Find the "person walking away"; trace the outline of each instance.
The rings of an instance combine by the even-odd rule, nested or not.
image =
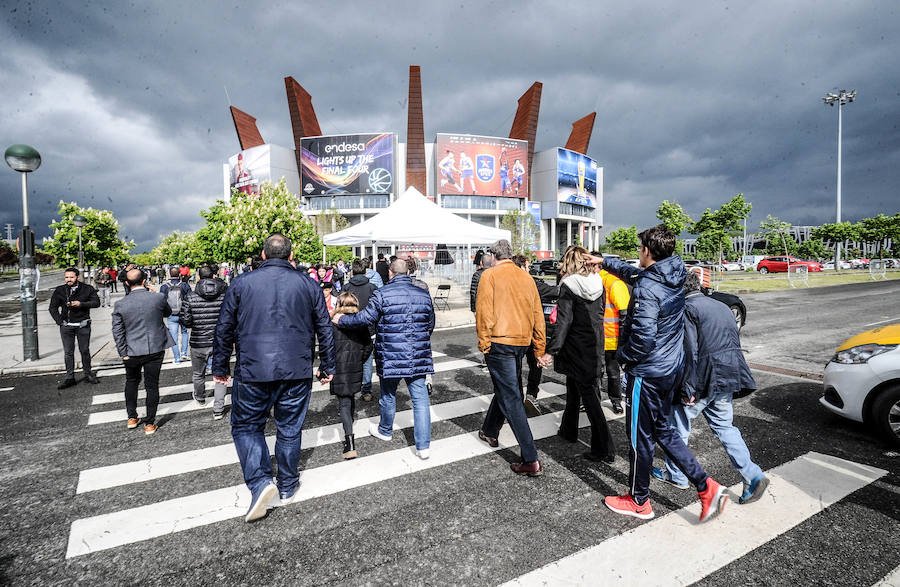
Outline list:
[[[414,286],[421,288],[430,295],[430,289],[427,283],[419,278],[415,275],[418,268],[417,260],[410,256],[406,259],[408,274]],[[433,374],[426,374],[425,379],[426,386],[429,396],[433,393]]]
[[[63,349],[66,378],[58,385],[57,389],[66,389],[77,384],[74,374],[75,365],[74,352],[76,339],[81,357],[81,362],[86,381],[96,385],[99,381],[91,369],[91,354],[89,348],[91,333],[90,309],[100,307],[100,300],[95,289],[89,285],[78,281],[79,271],[75,268],[67,268],[64,273],[64,284],[55,288],[50,299],[49,312],[55,323],[59,326]]]
[[[413,283],[407,274],[408,268],[405,260],[398,259],[390,265],[388,283],[374,292],[365,308],[357,314],[336,316],[332,320],[340,327],[351,328],[376,324],[375,354],[381,390],[379,424],[370,426],[370,435],[386,442],[391,440],[396,409],[396,391],[400,381],[404,380],[409,391],[413,408],[416,455],[424,460],[430,457],[430,406],[424,375],[434,373],[430,337],[436,321],[431,296]]]
[[[385,282],[381,277],[379,273],[373,269],[372,264],[371,258],[364,259],[367,264],[366,276],[370,282],[376,289],[383,286]]]
[[[612,410],[616,415],[624,412],[621,403],[622,398],[621,377],[620,367],[616,359],[616,353],[618,346],[620,324],[627,312],[631,297],[627,286],[624,281],[605,270],[600,270],[599,274],[603,280],[605,292],[604,327],[605,350],[604,355],[607,380],[607,394],[611,402]]]
[[[524,355],[532,345],[541,368],[548,365],[545,358],[545,327],[542,307],[534,281],[511,262],[512,250],[509,241],[499,240],[490,247],[490,253],[497,265],[484,271],[479,282],[476,306],[476,327],[479,349],[483,354],[493,383],[494,395],[477,436],[494,448],[498,445],[497,437],[504,421],[508,421],[520,447],[522,461],[509,466],[518,475],[539,476],[544,473],[526,416],[518,383],[521,376],[521,362]]]
[[[110,273],[110,269],[107,267],[103,267],[96,279],[97,289],[99,295],[100,307],[108,307],[111,305],[110,300],[110,289],[114,280]]]
[[[334,371],[334,352],[333,335],[323,295],[315,282],[294,269],[290,262],[292,258],[291,240],[278,233],[268,236],[263,249],[263,263],[256,269],[235,280],[225,293],[213,341],[213,376],[216,383],[227,384],[230,373],[229,360],[234,347],[236,359],[232,392],[231,431],[245,481],[250,493],[250,502],[245,521],[250,522],[264,517],[273,500],[280,495],[282,504],[291,503],[299,486],[298,470],[301,447],[301,429],[306,416],[312,383],[312,353],[318,341],[322,385],[331,381]],[[277,432],[274,450],[277,465],[276,484],[272,482],[273,475],[271,458],[265,435],[266,422],[273,408]]]
[[[179,269],[179,277],[183,283],[187,284],[190,280],[191,274],[190,268],[186,265],[182,265]]]
[[[119,273],[118,277],[118,281],[122,283],[125,295],[128,295],[130,292],[130,287],[127,281],[127,272],[135,267],[135,265],[131,263],[125,265]]]
[[[615,449],[600,402],[598,382],[602,377],[604,369],[604,331],[603,312],[605,297],[603,280],[587,263],[588,251],[580,246],[570,246],[564,253],[560,266],[562,278],[557,306],[557,320],[554,335],[547,348],[544,362],[548,362],[552,356],[556,371],[566,376],[566,402],[558,435],[572,444],[578,441],[579,408],[583,403],[591,425],[591,449],[583,455],[587,460],[611,463],[615,461]]]
[[[733,425],[733,398],[735,393],[755,391],[756,385],[741,349],[738,331],[732,314],[727,306],[703,294],[700,290],[700,278],[695,272],[688,272],[684,287],[686,293],[684,326],[685,374],[681,389],[669,417],[669,422],[686,445],[691,431],[691,421],[702,413],[713,432],[720,440],[734,467],[743,478],[743,491],[738,503],[744,504],[759,500],[770,482],[759,466],[753,462],[740,430]],[[682,489],[688,489],[688,480],[673,461],[667,457],[665,469],[654,467],[652,473],[654,477]]]
[[[338,398],[340,416],[344,433],[343,459],[352,459],[358,456],[353,429],[353,423],[355,415],[355,397],[361,388],[363,376],[363,366],[368,356],[372,354],[373,346],[367,326],[352,328],[334,326],[335,364],[335,373],[330,385],[330,393]],[[331,317],[357,314],[360,309],[358,299],[352,293],[342,292],[338,297],[338,304]]]
[[[170,270],[170,280],[161,286],[159,291],[166,299],[172,312],[167,319],[167,325],[174,341],[172,349],[173,353],[173,363],[178,365],[182,361],[190,360],[188,353],[189,336],[187,327],[181,324],[179,317],[183,301],[191,292],[190,286],[182,278],[179,268],[173,266]]]
[[[351,268],[352,276],[346,286],[346,292],[353,294],[357,298],[359,308],[365,308],[368,304],[370,298],[376,289],[367,276],[367,259],[357,259],[352,262]],[[374,349],[373,345],[364,363],[361,388],[362,400],[367,402],[372,400],[372,380]],[[372,323],[368,328],[370,339],[374,342],[377,327]]]
[[[726,489],[709,476],[668,422],[672,399],[681,382],[684,364],[684,283],[686,271],[683,261],[674,252],[676,235],[663,224],[640,232],[640,269],[615,259],[605,260],[601,257],[592,257],[592,261],[633,285],[632,296],[617,352],[617,360],[626,372],[626,430],[630,443],[630,486],[627,495],[605,497],[604,504],[614,512],[649,520],[654,514],[649,499],[649,486],[655,443],[659,445],[697,489],[701,504],[700,523],[717,516],[724,508],[728,498]]]
[[[542,377],[543,370],[539,365],[531,346],[525,356],[529,371],[527,379],[527,386],[523,388],[521,376],[519,380],[519,387],[524,399],[525,412],[528,417],[535,417],[541,415],[537,397]],[[549,285],[542,279],[536,276],[530,276],[527,258],[523,255],[514,255],[512,259],[514,264],[527,273],[533,280],[537,289],[543,309],[543,304],[556,303],[559,296],[559,287]],[[550,344],[549,331],[546,335],[547,344]]]
[[[390,278],[389,273],[389,264],[385,259],[383,254],[379,253],[377,257],[378,259],[375,265],[375,270],[379,275],[383,283],[387,284]]]
[[[172,313],[164,295],[147,290],[147,276],[142,270],[133,268],[125,273],[131,293],[115,303],[112,314],[112,332],[118,354],[122,359],[125,370],[125,399],[128,429],[135,429],[140,423],[137,411],[138,387],[143,372],[144,386],[146,393],[146,414],[143,420],[145,435],[153,435],[157,429],[155,418],[159,401],[159,376],[165,352],[173,343],[171,334],[163,323],[163,319]]]
[[[118,270],[114,266],[109,268],[109,273],[112,279],[111,284],[112,291],[116,293],[118,292],[117,284],[118,282],[117,278],[118,276]]]
[[[221,280],[215,278],[215,269],[209,266],[201,266],[198,270],[198,281],[194,290],[183,299],[179,315],[179,323],[185,328],[190,329],[190,356],[192,365],[193,399],[201,405],[205,405],[206,399],[205,379],[208,369],[208,362],[211,357],[216,326],[227,285]],[[214,388],[213,415],[214,420],[222,420],[224,413],[226,388],[225,384],[215,383]]]

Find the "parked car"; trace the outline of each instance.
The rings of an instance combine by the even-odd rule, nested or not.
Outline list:
[[[746,268],[742,263],[734,261],[726,261],[721,264],[722,269],[725,271],[742,271]]]
[[[900,322],[866,331],[852,337],[839,346],[824,370],[823,394],[819,401],[825,408],[843,417],[866,424],[888,442],[900,445]]]
[[[848,260],[851,265],[853,269],[863,269],[869,267],[869,259],[859,258],[851,259]]]
[[[639,268],[640,266],[640,260],[638,259],[626,259],[625,262],[626,263],[635,267]]]
[[[823,270],[835,270],[835,264],[833,260],[832,261],[828,261],[823,264]],[[841,261],[840,267],[844,270],[852,268],[852,265],[847,261]]]
[[[757,266],[757,270],[763,274],[778,272],[788,272],[788,260],[791,267],[804,265],[808,267],[808,272],[822,272],[822,264],[812,261],[803,261],[793,257],[781,256],[775,256],[773,257],[768,257],[760,261]]]
[[[742,300],[736,295],[724,292],[714,291],[706,287],[701,287],[701,291],[706,295],[728,306],[734,316],[737,327],[740,332],[746,321],[747,310]]]
[[[532,275],[553,275],[557,274],[559,261],[550,259],[546,259],[533,262],[530,266],[529,271]]]

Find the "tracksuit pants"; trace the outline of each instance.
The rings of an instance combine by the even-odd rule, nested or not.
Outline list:
[[[658,443],[666,455],[699,491],[705,488],[708,475],[687,447],[678,432],[668,424],[675,391],[682,379],[681,370],[662,377],[639,377],[626,372],[625,376],[626,392],[626,428],[630,449],[630,493],[638,504],[644,504],[649,498],[649,487],[655,444]]]

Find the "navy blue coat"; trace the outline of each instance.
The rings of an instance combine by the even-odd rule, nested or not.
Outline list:
[[[213,347],[213,375],[222,376],[229,374],[229,359],[233,344],[236,351],[235,378],[242,381],[258,382],[311,379],[313,367],[313,352],[318,338],[320,361],[319,370],[327,374],[334,373],[334,352],[333,332],[323,295],[317,283],[297,271],[286,260],[272,259],[263,262],[258,269],[242,275],[226,291],[217,322]]]
[[[728,306],[697,291],[687,294],[685,305],[685,370],[682,395],[688,400],[692,396],[700,400],[714,392],[746,392],[757,388],[741,349],[738,330],[733,315]]]
[[[604,260],[603,268],[633,285],[631,301],[620,335],[616,358],[628,374],[640,377],[662,377],[684,369],[684,311],[685,295],[683,286],[687,272],[682,260],[677,254],[655,263],[644,271],[615,259]]]
[[[397,275],[385,285],[374,292],[364,310],[357,314],[341,316],[339,324],[342,328],[376,324],[375,358],[377,371],[380,378],[398,378],[420,376],[434,372],[430,339],[435,323],[435,317],[432,300],[428,292],[414,285],[408,275]]]

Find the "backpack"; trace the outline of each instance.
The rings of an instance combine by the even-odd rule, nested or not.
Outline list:
[[[170,285],[167,294],[167,302],[172,311],[173,315],[179,315],[182,303],[182,295],[183,293],[180,284],[178,285]]]

